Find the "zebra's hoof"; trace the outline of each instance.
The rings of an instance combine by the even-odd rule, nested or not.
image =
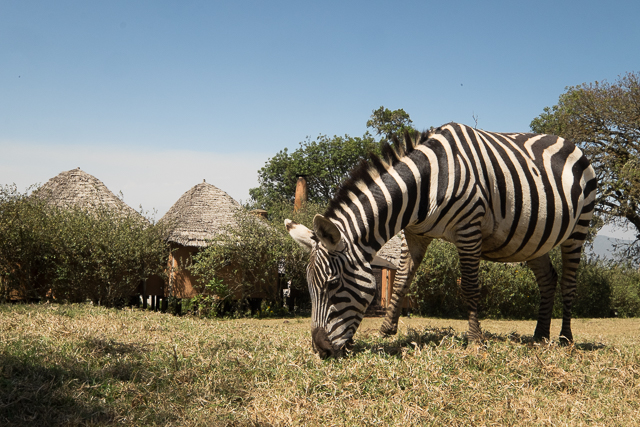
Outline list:
[[[549,335],[543,336],[545,335],[538,334],[534,334],[533,339],[534,342],[537,343],[546,343],[550,342],[550,340]]]
[[[564,346],[568,346],[572,344],[573,342],[573,338],[571,333],[567,334],[561,334],[559,338],[559,345]]]
[[[385,322],[380,328],[380,333],[385,336],[393,335],[397,334],[397,325],[390,325]]]

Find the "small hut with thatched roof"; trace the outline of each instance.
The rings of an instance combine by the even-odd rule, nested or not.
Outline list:
[[[143,218],[142,216],[109,190],[102,181],[91,175],[83,171],[79,168],[63,172],[52,178],[34,192],[34,196],[42,199],[51,205],[64,208],[77,207],[85,209],[107,208],[125,215],[135,215]]]
[[[167,238],[173,249],[169,262],[170,274],[168,289],[160,289],[161,284],[150,279],[147,288],[147,294],[152,295],[173,296],[179,298],[191,298],[197,294],[197,283],[188,270],[183,268],[193,254],[209,245],[211,240],[227,228],[235,225],[234,215],[241,208],[240,204],[225,192],[204,181],[193,187],[181,196],[162,218],[160,222],[165,224],[169,230]]]
[[[208,246],[211,240],[226,227],[234,225],[234,215],[240,209],[241,205],[225,192],[214,186],[203,181],[182,195],[163,217],[161,221],[171,225],[167,241],[188,247],[201,248]]]
[[[402,232],[388,241],[380,250],[377,254],[380,259],[371,263],[377,287],[376,294],[372,302],[367,310],[368,315],[384,314],[390,302],[393,289],[393,284],[396,272],[399,268],[400,262],[402,239]],[[401,308],[406,309],[413,306],[410,299],[405,297]]]
[[[145,225],[149,223],[147,219],[128,205],[119,197],[109,190],[104,183],[92,175],[78,168],[65,171],[50,179],[43,185],[35,190],[30,197],[41,200],[47,205],[64,210],[80,209],[89,213],[96,213],[102,210],[109,214],[113,214],[118,218],[131,218]],[[142,292],[142,282],[137,291]],[[42,287],[49,288],[45,282]]]

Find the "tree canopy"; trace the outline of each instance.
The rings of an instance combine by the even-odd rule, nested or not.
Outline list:
[[[410,116],[402,109],[391,111],[381,106],[378,110],[373,111],[367,126],[374,129],[378,135],[383,135],[379,142],[368,131],[361,137],[354,137],[347,135],[329,137],[321,134],[314,141],[309,137],[300,143],[298,148],[292,152],[285,148],[269,159],[258,172],[259,187],[250,189],[251,203],[252,207],[270,210],[270,206],[285,201],[293,202],[298,175],[306,176],[308,187],[308,197],[310,202],[326,205],[353,168],[361,161],[369,159],[371,154],[380,154],[380,144],[395,135],[400,135],[406,130],[412,130]]]
[[[331,138],[325,135],[321,135],[313,141],[309,138],[300,143],[300,147],[291,153],[285,148],[267,161],[264,167],[259,170],[259,187],[250,189],[250,195],[256,207],[267,209],[274,203],[278,203],[283,200],[293,201],[298,175],[305,175],[308,183],[308,197],[310,202],[326,204],[333,196],[335,191],[349,174],[352,168],[362,160],[367,159],[370,154],[379,152],[379,145],[368,132],[363,137],[335,136]]]
[[[402,109],[394,110],[392,111],[382,106],[376,110],[374,110],[370,118],[367,122],[367,127],[375,130],[376,134],[382,136],[384,141],[389,141],[395,135],[402,136],[405,130],[414,130],[409,114]]]
[[[558,104],[551,107],[545,107],[542,114],[532,121],[530,126],[533,132],[555,134],[573,142],[581,148],[590,160],[598,178],[598,196],[596,212],[608,221],[620,222],[625,219],[637,229],[638,237],[640,234],[640,73],[628,73],[613,83],[603,82],[586,83],[566,88],[566,92],[560,95]]]

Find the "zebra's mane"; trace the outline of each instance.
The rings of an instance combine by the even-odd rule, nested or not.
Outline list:
[[[349,177],[340,187],[338,191],[329,204],[325,213],[325,218],[335,217],[334,212],[339,209],[341,203],[349,203],[349,192],[358,194],[357,184],[362,181],[368,186],[373,180],[370,172],[374,170],[374,175],[380,175],[390,168],[395,166],[401,159],[409,154],[414,150],[416,146],[426,141],[434,131],[425,131],[421,133],[414,130],[405,130],[402,142],[395,134],[392,138],[393,146],[386,142],[381,145],[382,158],[374,153],[369,154],[369,160],[363,159],[360,162],[351,172]]]

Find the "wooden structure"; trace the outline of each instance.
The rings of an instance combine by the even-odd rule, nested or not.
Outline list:
[[[294,204],[294,212],[298,211],[302,208],[303,204],[307,202],[308,198],[308,192],[307,188],[306,175],[297,175],[297,179],[295,195]]]

